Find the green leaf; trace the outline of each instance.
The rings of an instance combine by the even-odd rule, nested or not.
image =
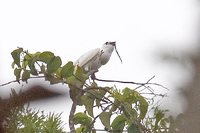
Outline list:
[[[86,80],[87,78],[88,80],[88,76],[85,74],[84,73],[83,69],[81,67],[77,66],[76,65],[73,75],[67,78],[66,81],[67,83],[74,86],[78,88],[82,88],[82,87],[84,84]]]
[[[102,100],[102,99],[106,93],[107,92],[106,89],[111,89],[108,87],[103,87],[105,88],[99,87],[91,87],[85,94],[92,99],[96,100],[96,104],[99,108],[100,103]]]
[[[132,125],[129,125],[127,129],[128,133],[141,133],[139,129],[138,125],[134,124],[130,124]]]
[[[38,75],[37,71],[35,67],[35,63],[37,60],[37,58],[33,57],[25,61],[29,62],[28,63],[28,65],[30,69],[30,73],[33,75]]]
[[[21,67],[20,60],[20,55],[23,50],[23,48],[19,48],[11,52],[11,54],[14,60],[14,63],[19,67]]]
[[[85,82],[86,79],[88,79],[88,77],[85,73],[83,69],[84,68],[78,67],[80,66],[75,66],[74,71],[74,75],[80,80],[84,82]]]
[[[25,69],[26,69],[27,65],[28,65],[28,61],[24,60],[23,59],[22,68]]]
[[[102,112],[99,116],[100,119],[102,123],[105,127],[106,128],[109,130],[111,129],[110,122],[111,114],[113,113],[109,112]]]
[[[15,63],[14,61],[11,65],[12,69],[14,69]]]
[[[61,72],[62,68],[60,67],[59,67],[56,72],[55,74],[57,75],[55,76],[61,79]]]
[[[101,102],[103,97],[104,97],[107,92],[106,89],[111,89],[107,87],[101,88],[103,87],[92,87],[91,90],[89,90],[86,94],[94,99],[96,99],[96,104],[99,108],[100,104],[100,102]]]
[[[143,117],[145,117],[148,110],[148,106],[149,106],[147,101],[145,100],[143,96],[139,96],[138,98],[139,102],[139,106],[140,114],[139,119],[141,119],[141,120],[145,118]]]
[[[123,104],[123,110],[124,114],[126,117],[128,122],[133,122],[137,121],[137,118],[138,114],[137,112],[134,108],[133,109],[131,104]]]
[[[105,91],[99,91],[99,95],[97,95],[96,100],[96,104],[99,108],[100,104],[100,103],[102,99],[106,93]]]
[[[123,91],[123,101],[126,102],[131,103],[135,103],[137,100],[138,92],[134,90],[130,90],[132,89],[125,87],[127,88],[123,89],[122,93]]]
[[[98,94],[98,90],[94,88],[92,88],[88,90],[85,94],[89,97],[93,99],[96,99]]]
[[[93,112],[94,99],[91,98],[85,95],[84,94],[81,98],[81,101],[85,107],[88,114],[92,117],[94,117]]]
[[[80,126],[80,127],[76,129],[76,133],[85,133],[87,129],[87,127],[85,126]]]
[[[31,74],[34,75],[38,75],[38,73],[35,67],[32,67],[32,69],[30,71]]]
[[[115,99],[115,100],[111,108],[112,113],[113,112],[116,111],[119,106],[120,106],[120,102],[119,101]]]
[[[123,101],[123,96],[119,93],[121,92],[114,92],[113,97],[117,100],[121,102]]]
[[[39,57],[41,53],[42,52],[37,52],[33,54],[33,56],[39,58]]]
[[[83,104],[80,98],[77,99],[77,95],[79,95],[79,94],[81,90],[80,91],[81,87],[80,89],[74,86],[69,84],[70,85],[68,85],[70,89],[69,94],[70,92],[70,98],[73,100],[71,101],[78,100],[77,102],[77,106],[78,105],[82,106]]]
[[[47,67],[47,72],[50,74],[56,72],[57,69],[58,71],[58,69],[61,65],[62,64],[61,60],[59,56],[56,56],[54,57],[48,62]]]
[[[79,112],[75,114],[74,117],[74,122],[75,124],[79,124],[87,126],[91,126],[90,125],[92,121],[92,119],[84,113],[80,112]]]
[[[22,81],[26,81],[27,83],[27,81],[30,77],[30,71],[28,70],[24,70],[24,71],[22,75]]]
[[[19,69],[15,68],[14,73],[15,76],[17,81],[19,82],[20,77],[21,73],[21,70],[23,69]]]
[[[34,57],[34,55],[30,53],[29,53],[25,55],[24,58],[25,61],[30,60]]]
[[[69,61],[68,63],[64,65],[61,71],[61,77],[63,78],[67,78],[73,75],[74,69],[74,67],[73,62]]]
[[[54,56],[54,54],[53,53],[49,51],[44,51],[46,52],[43,52],[39,55],[38,60],[44,62],[48,64]]]
[[[155,130],[158,129],[158,124],[163,117],[164,117],[164,113],[160,110],[155,111],[157,112],[156,115],[155,119],[156,117],[155,126]]]
[[[55,84],[62,83],[62,80],[58,78],[54,77],[50,75],[47,75],[46,77],[46,81],[47,79],[50,83],[51,84]]]
[[[124,115],[120,115],[116,117],[113,121],[111,125],[113,132],[114,133],[122,133],[124,128],[126,119]]]
[[[40,67],[41,73],[45,74],[46,72],[46,68],[44,64],[43,63]]]
[[[82,88],[82,87],[84,83],[84,82],[79,81],[76,77],[72,76],[71,75],[68,79],[67,77],[66,83],[67,81],[67,84],[74,86],[78,88]]]

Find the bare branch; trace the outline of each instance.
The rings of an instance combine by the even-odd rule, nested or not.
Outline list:
[[[131,84],[140,85],[140,86],[136,88],[138,88],[142,86],[149,85],[155,85],[163,88],[167,90],[170,90],[168,88],[160,84],[156,83],[150,83],[150,81],[156,76],[153,76],[153,77],[149,79],[146,83],[141,83],[130,81],[125,81],[115,80],[111,80],[99,79],[95,77],[95,80],[105,82],[114,82],[127,84]]]
[[[6,83],[1,84],[0,87],[2,87],[16,82],[22,81],[22,79],[18,79],[20,80],[16,80],[10,81]],[[36,77],[31,77],[28,79],[36,79],[41,78],[45,78],[45,76],[38,76]]]

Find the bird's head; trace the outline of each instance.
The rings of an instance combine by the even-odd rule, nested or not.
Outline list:
[[[115,49],[116,52],[121,62],[122,62],[122,60],[116,48],[116,42],[108,42],[104,43],[101,49],[102,51],[103,52],[111,55],[114,49]]]
[[[111,52],[112,53],[115,47],[116,43],[117,42],[107,42],[105,43],[104,43],[101,49],[101,50]]]

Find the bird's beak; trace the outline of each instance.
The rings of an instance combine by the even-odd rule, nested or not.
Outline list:
[[[116,44],[116,42],[112,42],[108,43],[111,44],[113,46],[117,45]]]
[[[116,52],[122,64],[122,60],[117,50],[116,46],[116,42],[110,42],[111,45],[114,46]]]

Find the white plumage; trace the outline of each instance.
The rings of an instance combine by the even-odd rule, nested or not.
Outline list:
[[[97,48],[89,51],[84,54],[81,56],[80,57],[74,64],[75,65],[77,65],[81,67],[86,71],[88,76],[93,74],[98,71],[98,70],[101,66],[106,64],[109,60],[115,47],[115,42],[105,42],[107,43],[103,44],[101,48]]]

